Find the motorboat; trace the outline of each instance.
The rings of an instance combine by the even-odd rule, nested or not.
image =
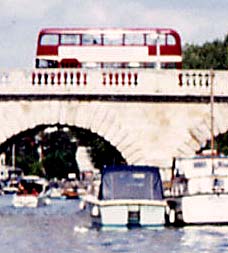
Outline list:
[[[2,193],[5,194],[13,194],[17,193],[18,189],[18,183],[20,179],[23,174],[23,171],[19,168],[12,167],[8,166],[3,166],[0,168],[1,178],[1,185]]]
[[[52,199],[65,199],[65,196],[63,196],[63,189],[59,187],[53,187],[49,189],[48,192],[48,196]]]
[[[173,167],[172,180],[170,196],[171,198],[167,200],[166,217],[166,223],[169,225],[189,225],[198,224],[196,225],[209,224],[215,225],[222,224],[228,224],[228,156],[221,155],[215,150],[214,131],[214,95],[213,82],[214,74],[212,69],[211,74],[211,83],[210,87],[211,91],[210,96],[210,124],[211,122],[210,130],[211,134],[210,143],[210,150],[205,150],[198,154],[192,157],[182,158],[181,157],[177,158],[174,166]]]
[[[89,207],[92,224],[97,226],[125,226],[129,227],[136,226],[163,226],[165,223],[165,211],[166,203],[163,197],[163,191],[161,179],[158,167],[142,166],[133,166],[121,165],[119,166],[107,166],[103,168],[101,176],[101,182],[98,194],[98,196],[88,194],[82,197],[83,202],[85,208]],[[80,207],[84,207],[82,203]]]
[[[5,186],[3,186],[2,190],[4,194],[14,194],[18,192],[18,180],[14,179],[16,180],[11,180],[7,182]]]
[[[176,159],[176,164],[174,170],[171,189],[170,196],[167,200],[166,219],[167,224],[177,226],[183,225],[222,224],[228,224],[228,157],[224,156],[206,156],[200,155],[189,158],[180,158]]]
[[[51,202],[47,193],[48,187],[48,182],[46,179],[33,175],[28,175],[30,176],[26,176],[22,177],[19,183],[18,187],[18,191],[13,197],[13,198],[12,202],[14,207],[37,207],[49,204]]]
[[[63,188],[62,183],[55,178],[54,180],[50,180],[49,183],[48,188],[49,188],[46,194],[48,195],[50,199],[65,199],[65,196],[63,196]]]

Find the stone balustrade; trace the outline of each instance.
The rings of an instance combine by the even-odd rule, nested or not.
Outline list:
[[[103,94],[148,95],[178,95],[176,96],[188,95],[201,96],[210,95],[210,91],[212,76],[210,70],[166,70],[132,69],[35,69],[31,70],[0,70],[0,94],[34,94],[39,93],[46,94],[55,93],[94,94]],[[220,96],[228,96],[228,71],[213,71],[214,94]]]

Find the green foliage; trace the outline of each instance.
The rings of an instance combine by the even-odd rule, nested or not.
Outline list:
[[[39,156],[37,150],[37,146],[35,143],[34,137],[26,136],[19,139],[18,139],[16,147],[16,152],[15,163],[16,167],[23,168],[23,171],[25,175],[32,174],[42,176],[43,174],[42,169],[42,165],[39,161]]]
[[[183,68],[186,69],[212,69],[210,68],[217,69],[227,69],[228,65],[228,35],[227,35],[224,40],[225,41],[215,40],[211,43],[207,42],[200,46],[191,44],[186,44],[183,49]]]
[[[60,179],[62,178],[66,178],[67,177],[69,173],[76,173],[77,176],[79,176],[79,173],[77,165],[75,160],[75,156],[76,148],[75,144],[71,143],[70,138],[68,134],[62,131],[56,131],[56,132],[49,134],[44,135],[43,138],[43,144],[42,142],[43,149],[43,166],[44,166],[47,178],[52,178],[56,177]]]
[[[218,135],[216,138],[217,147],[219,152],[227,156],[228,154],[228,132],[226,132],[226,133]]]
[[[44,173],[42,162],[38,161],[35,161],[31,164],[29,164],[29,172],[28,174],[41,176],[41,177],[45,176],[45,171]]]

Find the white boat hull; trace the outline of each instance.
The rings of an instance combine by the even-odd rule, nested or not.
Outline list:
[[[165,221],[164,220],[164,207],[158,206],[111,206],[107,207],[101,207],[100,210],[101,215],[100,220],[101,225],[106,226],[125,226],[130,225],[151,226],[155,226],[164,225]],[[134,211],[138,213],[137,217],[138,216],[135,221],[131,223],[129,220],[130,220],[130,213],[135,212],[130,209],[136,209],[139,211]]]
[[[39,197],[41,196],[27,195],[14,195],[13,198],[12,202],[14,207],[30,207],[35,208],[41,206],[47,205],[49,201],[49,199],[45,196]]]
[[[92,209],[91,214],[93,221],[95,221],[96,225],[107,226],[135,226],[133,225],[142,226],[161,226],[165,225],[165,209],[166,203],[162,201],[138,200],[113,200],[111,201],[98,201],[95,205],[94,203]]]
[[[187,196],[182,197],[182,203],[181,201],[183,222],[187,224],[228,224],[228,194],[205,194],[201,195],[197,195]]]

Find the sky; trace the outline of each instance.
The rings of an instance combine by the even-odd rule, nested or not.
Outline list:
[[[228,32],[228,0],[128,0],[0,0],[0,69],[25,68],[33,68],[36,49],[37,36],[40,29],[50,27],[118,27],[129,27],[133,28],[140,27],[148,27],[171,28],[178,31],[182,39],[182,45],[187,43],[194,44],[201,44],[218,39],[222,41]]]

